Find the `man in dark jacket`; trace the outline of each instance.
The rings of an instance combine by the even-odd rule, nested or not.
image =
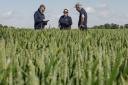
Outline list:
[[[76,4],[75,7],[77,11],[78,11],[80,15],[79,16],[79,20],[78,25],[79,29],[83,30],[87,30],[87,13],[84,8],[82,8],[80,4]]]
[[[35,12],[34,17],[34,28],[37,29],[44,29],[45,25],[47,25],[47,22],[49,21],[45,21],[45,17],[44,13],[46,8],[45,5],[40,5],[39,9]]]
[[[68,15],[68,9],[64,9],[63,13],[65,14],[61,16],[59,20],[59,25],[60,29],[71,29],[72,22],[72,18]]]

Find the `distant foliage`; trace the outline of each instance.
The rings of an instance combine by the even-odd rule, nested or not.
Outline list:
[[[113,24],[115,23],[110,24],[106,23],[107,24],[101,25],[90,27],[88,28],[97,29],[128,29],[128,24],[123,25]],[[9,26],[0,24],[0,28],[17,28],[13,26]],[[54,26],[53,28],[55,28]],[[50,27],[49,26],[49,28],[50,28]]]
[[[91,27],[94,29],[128,29],[128,24],[123,25],[113,24],[115,23],[109,24],[107,22],[107,24],[96,26]]]
[[[128,29],[128,24],[125,24],[124,27]]]
[[[13,26],[9,26],[0,24],[0,28],[16,28]]]

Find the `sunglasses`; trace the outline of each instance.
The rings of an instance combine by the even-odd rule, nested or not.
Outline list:
[[[65,12],[63,13],[67,13],[69,12]]]

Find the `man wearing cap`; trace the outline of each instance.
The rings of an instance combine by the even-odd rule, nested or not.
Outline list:
[[[45,22],[45,17],[44,13],[46,8],[45,5],[41,4],[43,5],[40,5],[39,9],[35,12],[34,17],[34,28],[37,29],[44,29],[45,25],[47,25],[48,20],[46,21]]]
[[[71,29],[72,22],[72,18],[68,15],[68,9],[64,9],[63,13],[65,14],[61,16],[59,20],[59,25],[60,29]]]
[[[80,15],[79,14],[79,19],[78,26],[80,30],[87,30],[87,13],[84,8],[82,8],[80,4],[76,4],[75,7],[77,11],[78,11]]]

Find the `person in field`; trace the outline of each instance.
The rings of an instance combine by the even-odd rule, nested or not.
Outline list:
[[[65,14],[61,16],[59,20],[59,25],[60,29],[71,29],[72,22],[72,18],[70,17],[68,13],[68,9],[64,9],[63,13]]]
[[[41,4],[43,5],[40,5],[39,9],[35,12],[34,17],[34,28],[37,29],[44,29],[44,28],[47,24],[48,20],[45,20],[45,16],[44,13],[46,8],[45,5]]]
[[[87,13],[84,8],[82,8],[80,4],[76,4],[75,7],[78,12],[79,12],[79,16],[78,27],[80,30],[87,30]]]

